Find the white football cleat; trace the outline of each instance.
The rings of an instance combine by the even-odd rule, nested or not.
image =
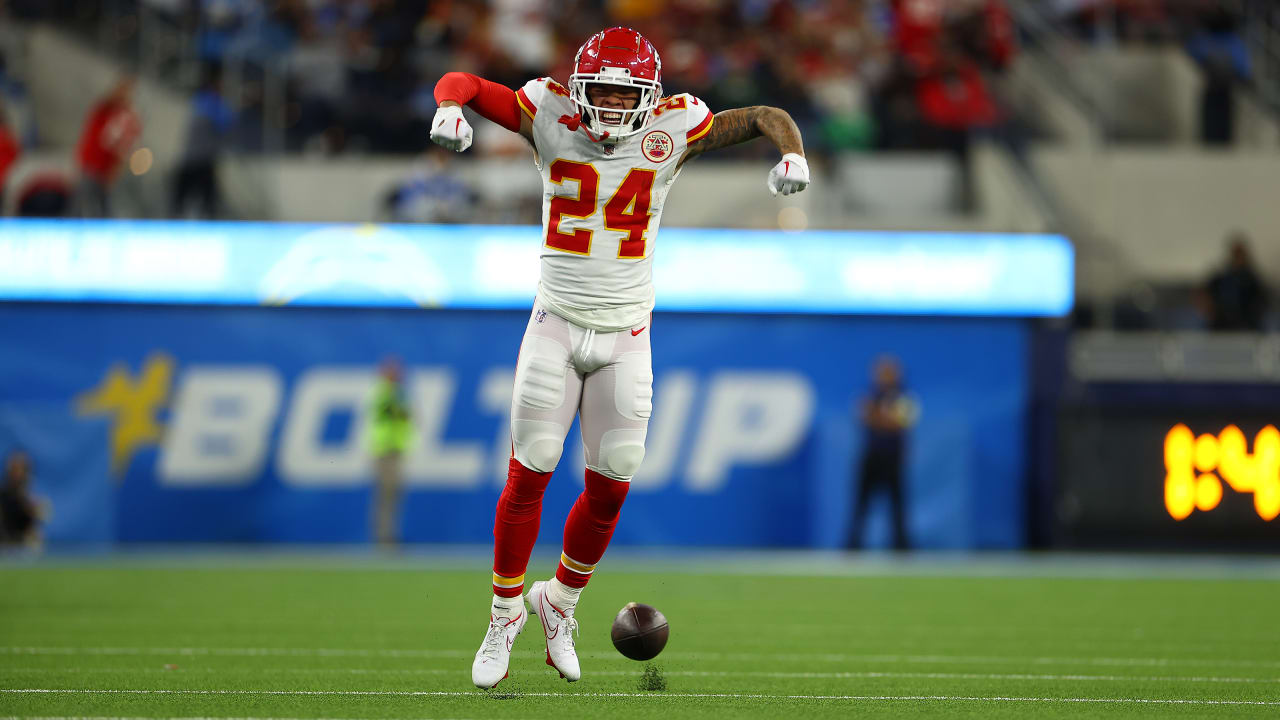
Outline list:
[[[527,597],[531,610],[541,621],[546,639],[547,663],[558,671],[561,677],[569,682],[574,682],[580,679],[581,673],[573,638],[578,632],[578,624],[572,613],[572,609],[563,611],[551,604],[546,597],[546,580],[533,583]]]
[[[491,620],[484,640],[475,657],[472,668],[473,683],[480,688],[493,688],[503,679],[507,677],[512,646],[516,638],[521,632],[528,619],[528,614],[522,606],[518,617],[511,619],[503,618],[491,615]]]

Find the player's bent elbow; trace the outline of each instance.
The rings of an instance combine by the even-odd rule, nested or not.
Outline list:
[[[766,106],[764,109],[770,118],[778,122],[795,127],[796,125],[794,119],[787,110],[778,107]]]
[[[451,71],[446,73],[437,81],[433,93],[437,103],[454,102],[464,106],[476,94],[479,84],[479,78],[471,74],[458,71]]]
[[[446,86],[458,84],[469,84],[474,76],[468,73],[457,71],[448,71],[437,81],[437,86]]]

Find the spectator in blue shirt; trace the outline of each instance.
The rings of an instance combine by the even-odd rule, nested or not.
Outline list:
[[[1201,16],[1199,26],[1191,35],[1187,44],[1187,50],[1205,72],[1205,83],[1201,96],[1201,139],[1205,145],[1230,145],[1234,139],[1235,95],[1237,85],[1252,83],[1253,72],[1247,46],[1237,30],[1237,18],[1225,7],[1216,7],[1208,10]]]
[[[193,198],[197,204],[197,216],[208,219],[218,217],[219,193],[216,169],[217,161],[230,131],[236,122],[235,114],[220,93],[220,73],[215,69],[206,70],[206,80],[194,96],[183,154],[176,171],[171,202],[171,214],[176,217],[188,217],[188,204]]]
[[[1228,242],[1228,261],[1225,267],[1213,274],[1202,291],[1202,302],[1207,316],[1209,329],[1217,331],[1243,331],[1258,332],[1262,330],[1267,306],[1267,295],[1264,283],[1254,266],[1249,248],[1248,236],[1241,232],[1234,232]]]
[[[919,414],[918,406],[903,387],[901,366],[895,357],[882,356],[874,367],[872,392],[861,404],[860,415],[865,431],[865,443],[847,546],[851,548],[861,547],[864,521],[871,498],[879,492],[887,493],[890,501],[893,532],[893,547],[901,551],[909,548],[903,493],[903,464],[906,432],[915,422]]]
[[[451,159],[447,151],[437,149],[428,151],[422,164],[390,191],[384,199],[386,213],[393,222],[416,223],[456,223],[465,222],[472,217],[476,202],[475,192],[456,175],[448,170]]]

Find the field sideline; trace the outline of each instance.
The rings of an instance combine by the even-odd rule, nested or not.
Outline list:
[[[1280,563],[1266,558],[1119,558],[1111,556],[854,557],[799,553],[699,555],[681,563],[668,556],[619,553],[602,565],[579,610],[583,680],[570,686],[545,666],[536,619],[517,642],[510,677],[493,693],[472,688],[468,668],[486,623],[487,564],[482,553],[464,549],[391,556],[358,553],[174,553],[0,562],[0,718],[475,718],[479,720],[561,718],[996,717],[1276,717],[1280,712]],[[612,615],[630,599],[653,604],[665,612],[673,625],[670,646],[655,662],[668,684],[661,693],[639,689],[642,665],[620,657],[607,640]]]

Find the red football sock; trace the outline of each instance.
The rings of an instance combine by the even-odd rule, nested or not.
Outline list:
[[[568,587],[581,588],[586,585],[595,566],[602,557],[610,541],[631,483],[618,481],[588,469],[586,473],[585,489],[571,510],[565,525],[563,549],[561,560],[555,578]]]
[[[509,463],[508,479],[497,505],[494,530],[493,592],[500,597],[519,597],[523,592],[524,577],[530,556],[538,535],[543,494],[553,473],[539,473],[525,467],[513,457]]]

